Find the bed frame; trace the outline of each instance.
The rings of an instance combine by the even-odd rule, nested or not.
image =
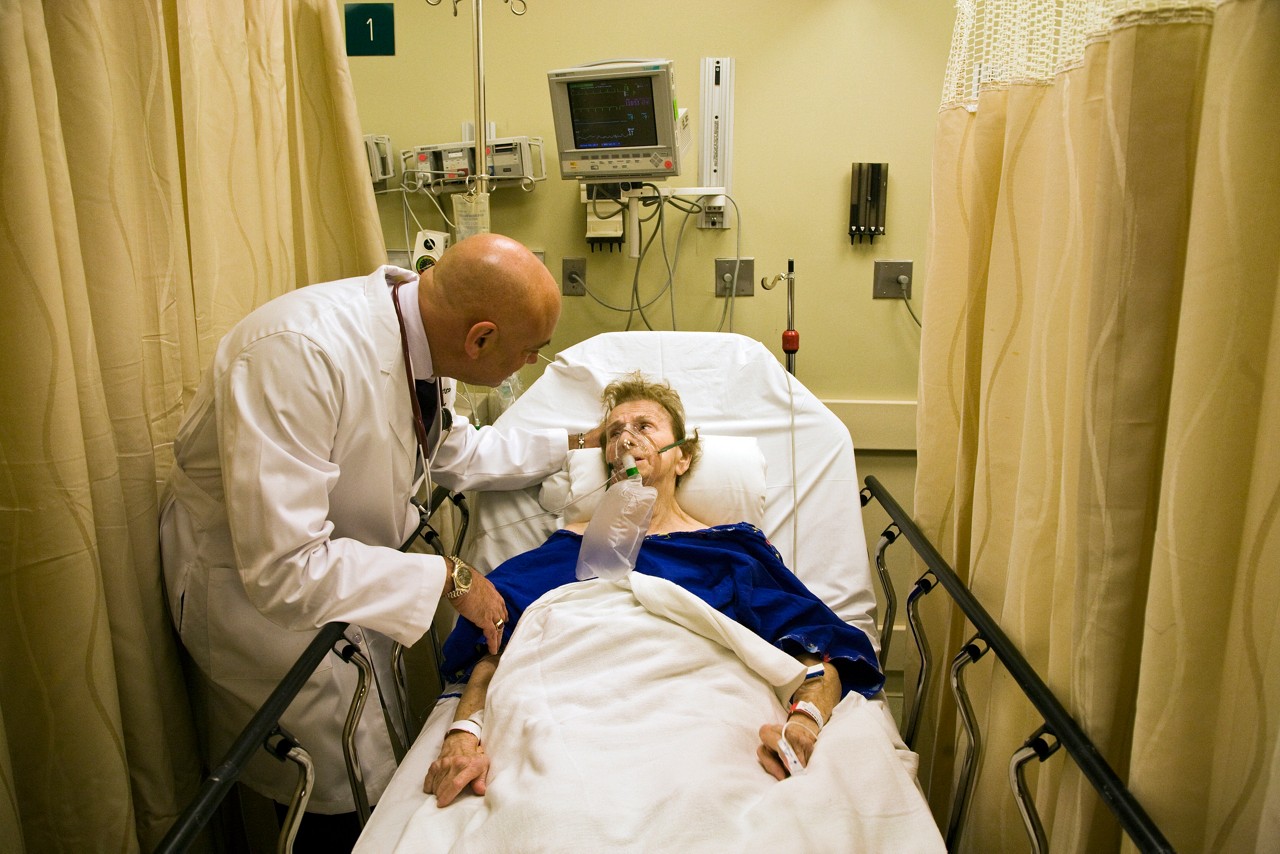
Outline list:
[[[1049,850],[1036,808],[1025,787],[1024,768],[1033,759],[1043,762],[1063,746],[1135,844],[1143,852],[1170,852],[1174,850],[1150,817],[1099,752],[1095,745],[902,507],[875,477],[868,476],[861,494],[863,507],[875,499],[893,520],[881,537],[874,558],[887,603],[881,642],[886,653],[897,602],[883,559],[886,548],[903,535],[926,567],[907,598],[907,616],[921,665],[913,699],[904,717],[903,739],[912,747],[925,701],[934,660],[918,616],[919,599],[941,586],[976,630],[952,661],[951,682],[968,740],[958,788],[953,798],[946,836],[947,849],[953,849],[963,828],[967,802],[976,781],[977,759],[982,749],[981,737],[962,678],[964,668],[992,650],[1044,721],[1013,754],[1010,761],[1010,783],[1034,853]]]
[[[896,500],[875,477],[866,477],[860,495],[862,507],[877,500],[892,520],[879,539],[874,558],[886,605],[880,627],[882,661],[886,658],[898,601],[884,562],[885,549],[904,536],[926,567],[906,598],[907,617],[921,665],[915,693],[904,715],[903,738],[912,749],[933,666],[933,656],[917,614],[921,598],[941,586],[976,630],[952,660],[951,683],[968,741],[945,835],[949,850],[959,841],[983,745],[963,681],[964,668],[992,650],[1045,721],[1012,754],[1009,769],[1010,784],[1034,853],[1048,850],[1043,827],[1025,785],[1024,768],[1033,758],[1043,762],[1064,746],[1135,845],[1144,852],[1172,852],[1172,846],[1069,713]],[[354,798],[362,823],[370,814],[354,746],[354,722],[358,720],[367,695],[371,668],[356,646],[345,638],[346,623],[331,623],[324,627],[246,727],[155,851],[169,853],[187,850],[229,792],[252,753],[260,746],[281,761],[293,761],[298,767],[298,786],[280,837],[279,850],[288,852],[310,795],[312,775],[307,753],[277,722],[315,667],[331,651],[360,670],[361,676],[350,710],[343,744]],[[407,707],[403,661],[393,661],[399,710],[412,741],[416,727]],[[456,539],[463,540],[469,515],[463,498],[440,488],[431,497],[433,510],[453,500],[462,521]],[[421,538],[434,552],[445,553],[439,536],[428,523],[429,512],[420,506],[421,526],[404,548]],[[439,640],[433,628],[430,636],[438,658]],[[396,745],[399,760],[408,745]]]
[[[353,736],[367,699],[373,667],[355,643],[346,638],[347,622],[333,622],[323,626],[268,698],[249,721],[214,770],[205,779],[197,795],[176,820],[155,850],[156,854],[176,854],[187,851],[229,793],[246,763],[259,747],[278,760],[294,762],[298,771],[298,783],[280,832],[278,852],[289,853],[313,788],[314,774],[310,755],[278,722],[312,673],[331,651],[345,662],[358,668],[358,683],[349,708],[343,735],[343,751],[349,781],[361,826],[366,823],[371,813]],[[419,512],[419,526],[400,549],[407,550],[420,540],[437,555],[447,553],[439,533],[429,524],[434,512],[451,502],[458,513],[456,537],[460,543],[465,538],[470,516],[464,495],[437,486],[426,506],[414,500]],[[420,723],[410,714],[402,645],[394,644],[392,651],[395,701],[407,731],[408,743],[412,743]],[[401,760],[409,745],[400,743],[394,727],[389,728],[397,761]],[[441,643],[434,623],[428,634],[438,667]]]

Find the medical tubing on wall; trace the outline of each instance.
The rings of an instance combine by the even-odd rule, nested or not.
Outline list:
[[[726,301],[722,311],[720,322],[715,331],[719,332],[723,330],[726,318],[728,319],[728,331],[733,332],[733,311],[735,304],[738,276],[742,255],[742,232],[743,226],[740,211],[733,197],[728,194],[723,197],[729,201],[734,210],[735,224],[735,263],[730,286],[727,290]]]
[[[701,210],[700,201],[709,195],[699,196],[697,200],[684,206],[673,198],[663,197],[657,185],[647,184],[655,195],[638,200],[638,204],[655,206],[655,212],[647,217],[637,217],[637,223],[641,225],[656,219],[657,223],[646,240],[641,233],[637,238],[641,246],[634,257],[636,261],[631,282],[628,306],[617,305],[603,298],[583,281],[585,295],[605,309],[628,315],[624,330],[630,331],[638,316],[644,327],[651,330],[656,328],[644,312],[667,296],[671,311],[671,328],[676,331],[679,325],[675,305],[676,273],[681,252],[683,236],[690,216]],[[660,240],[667,275],[665,282],[652,297],[642,298],[640,292],[640,276],[654,240]],[[668,254],[668,247],[665,241],[665,222],[664,211],[667,204],[685,212],[672,254]],[[736,227],[734,280],[736,280],[742,254],[742,216],[733,196],[723,195],[733,208]],[[731,287],[715,331],[724,331],[727,322],[729,331],[733,330],[733,311],[735,304],[736,289]],[[587,202],[594,215],[600,218],[611,218],[627,212],[630,206],[622,206],[609,217],[600,217],[597,198]]]

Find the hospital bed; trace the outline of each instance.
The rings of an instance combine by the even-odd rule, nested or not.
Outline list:
[[[720,767],[660,766],[656,775],[672,795],[659,803],[679,827],[698,827],[705,845],[684,834],[679,850],[761,850],[783,846],[799,850],[944,850],[959,839],[982,745],[963,686],[963,669],[992,650],[1046,721],[1012,752],[1008,773],[1033,852],[1047,851],[1047,842],[1024,782],[1024,768],[1066,749],[1140,851],[1172,851],[1171,846],[1084,733],[897,502],[873,476],[860,488],[848,430],[759,343],[730,333],[629,332],[604,334],[564,351],[496,423],[536,426],[595,423],[600,414],[599,391],[611,380],[637,369],[670,381],[685,401],[688,425],[704,437],[704,458],[679,487],[680,502],[695,516],[711,523],[747,520],[761,527],[796,574],[842,618],[867,632],[875,645],[888,638],[898,602],[884,565],[885,549],[906,540],[926,568],[906,598],[907,618],[922,667],[900,736],[882,698],[847,697],[823,733],[808,774],[776,784],[754,765],[757,720],[718,714],[716,728],[740,730],[739,749]],[[497,829],[510,850],[587,850],[665,847],[647,831],[665,832],[661,815],[628,816],[626,802],[646,776],[632,767],[646,758],[635,746],[634,711],[646,698],[607,685],[596,717],[615,726],[601,755],[606,772],[593,791],[564,792],[540,777],[539,762],[495,754],[487,797],[466,796],[442,810],[420,788],[453,715],[458,692],[446,688],[367,823],[356,851],[502,850],[485,831]],[[916,784],[912,745],[934,658],[917,616],[922,596],[943,589],[975,631],[952,661],[951,685],[969,741],[944,838]],[[572,452],[564,471],[527,490],[472,495],[470,514],[459,496],[464,557],[485,570],[538,545],[562,523],[588,518],[601,475],[598,451]],[[268,750],[300,763],[299,792],[305,797],[305,754],[273,725],[297,683],[330,648],[346,656],[342,624],[330,624],[303,657],[244,734],[158,851],[183,851],[238,773],[238,766],[268,731]],[[892,519],[874,551],[885,606],[878,622],[860,507],[877,500]],[[612,655],[604,633],[583,630],[578,645],[556,650],[611,666],[632,659],[627,622]],[[607,829],[574,826],[544,804],[571,797],[588,800],[573,810],[605,816]],[[732,808],[688,812],[685,793],[708,788]],[[587,603],[609,614],[616,603]],[[353,717],[364,698],[353,697]],[[722,824],[707,826],[711,811]],[[751,833],[733,840],[744,824]],[[280,850],[288,850],[288,827]]]
[[[608,582],[587,582],[603,591],[584,601],[555,602],[573,615],[540,634],[526,612],[491,684],[485,723],[485,747],[492,760],[486,797],[467,794],[443,809],[421,791],[424,776],[453,717],[458,692],[447,688],[378,804],[357,846],[357,852],[476,850],[848,850],[940,851],[943,841],[915,779],[916,757],[902,741],[884,701],[851,693],[832,714],[806,774],[777,783],[756,764],[759,726],[784,720],[782,677],[769,668],[796,662],[753,636],[767,651],[707,639],[733,629],[698,623],[681,602],[653,607],[639,578],[633,589],[607,591]],[[691,515],[713,524],[747,520],[761,528],[799,578],[840,616],[878,642],[872,575],[862,527],[859,485],[851,440],[845,426],[758,342],[731,333],[632,332],[603,334],[564,351],[496,423],[540,427],[597,423],[601,390],[608,382],[636,370],[670,382],[685,402],[688,425],[703,436],[703,458],[679,486],[678,498]],[[571,451],[565,470],[535,488],[471,496],[471,534],[462,554],[483,570],[541,544],[561,523],[588,518],[604,476],[598,450]],[[522,710],[504,717],[507,704]]]

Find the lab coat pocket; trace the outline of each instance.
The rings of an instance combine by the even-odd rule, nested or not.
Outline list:
[[[207,606],[207,628],[210,676],[214,681],[225,685],[239,681],[261,681],[273,684],[281,679],[314,638],[315,630],[293,631],[281,627],[262,615],[251,603],[245,591],[238,572],[234,567],[210,567]],[[332,656],[326,656],[315,670],[316,674],[332,669]],[[189,620],[193,603],[188,598],[184,608]]]
[[[168,494],[163,502],[160,519],[160,541],[163,585],[172,625],[185,640],[183,621],[185,593],[194,568],[192,561],[185,556],[197,553],[198,546],[189,517],[180,512],[173,494]]]

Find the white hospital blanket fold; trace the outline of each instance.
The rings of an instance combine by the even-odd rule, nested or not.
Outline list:
[[[544,596],[525,612],[489,688],[484,743],[492,759],[486,796],[465,795],[444,809],[420,791],[426,768],[435,757],[453,708],[439,709],[398,772],[361,839],[356,852],[797,851],[943,851],[943,842],[914,780],[915,756],[904,747],[882,706],[852,693],[837,706],[819,741],[806,774],[778,782],[755,760],[759,726],[786,719],[779,697],[788,697],[802,676],[802,667],[793,659],[664,579],[635,574],[620,584],[600,580],[566,586]]]

